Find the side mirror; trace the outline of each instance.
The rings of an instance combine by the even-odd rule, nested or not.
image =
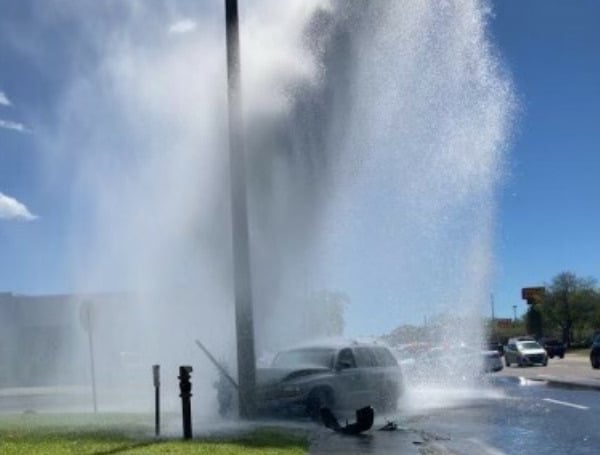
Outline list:
[[[347,361],[339,361],[336,369],[339,371],[351,368],[352,366],[351,362]]]

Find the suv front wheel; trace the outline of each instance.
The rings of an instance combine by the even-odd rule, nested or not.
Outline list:
[[[321,387],[313,390],[309,393],[306,403],[306,412],[311,419],[318,422],[321,418],[320,412],[321,408],[326,407],[331,409],[333,407],[334,403],[333,393],[330,389]]]

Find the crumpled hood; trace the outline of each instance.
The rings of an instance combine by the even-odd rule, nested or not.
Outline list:
[[[292,368],[259,368],[256,372],[256,377],[257,385],[264,386],[280,383],[294,379],[321,373],[325,373],[331,371],[328,368],[319,366],[300,366]]]

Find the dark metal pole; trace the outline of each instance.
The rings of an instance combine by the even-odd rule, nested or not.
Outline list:
[[[153,382],[155,390],[155,436],[158,437],[160,436],[160,365],[153,365],[152,370],[153,368]]]
[[[253,312],[251,281],[246,190],[245,160],[243,144],[243,130],[241,105],[239,27],[237,0],[225,0],[228,84],[229,130],[230,164],[230,172],[233,249],[233,264],[237,345],[239,397],[239,409],[241,418],[251,418],[255,413],[255,362]]]

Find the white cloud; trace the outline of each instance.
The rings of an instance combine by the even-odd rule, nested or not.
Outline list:
[[[0,105],[9,106],[12,104],[3,91],[0,91]]]
[[[8,129],[16,131],[22,133],[29,133],[32,131],[23,124],[18,122],[12,122],[14,121],[0,119],[0,128]]]
[[[0,219],[17,219],[29,221],[37,219],[38,217],[32,214],[25,205],[21,203],[15,199],[0,192]]]
[[[178,33],[178,34],[190,32],[196,28],[196,22],[190,19],[183,19],[172,24],[169,28],[169,33]]]

